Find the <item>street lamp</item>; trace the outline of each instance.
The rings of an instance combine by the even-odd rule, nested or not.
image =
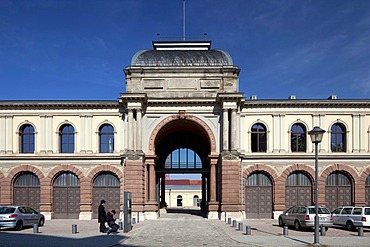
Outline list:
[[[326,131],[317,126],[315,126],[312,130],[307,133],[310,135],[311,140],[315,145],[315,218],[314,222],[315,226],[314,245],[320,245],[319,240],[319,226],[318,205],[318,143],[322,142],[323,135]]]

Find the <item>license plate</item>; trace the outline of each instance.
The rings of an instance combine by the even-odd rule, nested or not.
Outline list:
[[[320,217],[319,220],[321,221],[325,221],[326,219],[326,217]]]

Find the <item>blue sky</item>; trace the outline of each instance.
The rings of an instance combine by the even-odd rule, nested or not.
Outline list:
[[[340,99],[370,99],[370,0],[328,0],[324,1],[284,0],[186,0],[186,37],[203,36],[204,32],[212,42],[212,47],[228,51],[231,55],[235,65],[241,69],[240,78],[240,89],[248,99],[252,95],[257,95],[259,99],[287,99],[289,95],[295,95],[299,99],[325,99],[334,93]],[[2,86],[0,100],[101,100],[116,100],[125,89],[124,68],[130,65],[131,58],[138,50],[151,48],[151,41],[156,40],[158,32],[162,36],[181,37],[183,32],[182,0],[68,0],[63,1],[43,0],[0,0],[0,82]]]

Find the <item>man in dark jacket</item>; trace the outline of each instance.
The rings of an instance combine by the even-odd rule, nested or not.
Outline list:
[[[107,222],[107,217],[104,205],[106,201],[103,199],[100,204],[98,208],[98,221],[100,224],[100,232],[104,233],[107,232],[107,229],[105,225],[105,222]]]
[[[107,232],[108,236],[111,233],[117,233],[118,228],[119,230],[119,225],[115,223],[115,219],[116,220],[114,217],[116,213],[116,211],[114,210],[112,210],[107,213],[107,220],[109,228]]]

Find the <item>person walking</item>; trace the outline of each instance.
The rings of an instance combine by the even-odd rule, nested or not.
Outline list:
[[[106,200],[102,199],[98,208],[98,221],[100,224],[100,232],[104,233],[108,231],[107,230],[105,223],[107,222],[107,216],[104,205],[105,205]]]
[[[114,217],[116,213],[116,211],[114,210],[112,210],[107,213],[107,220],[109,228],[108,227],[107,235],[109,235],[111,233],[117,233],[119,228],[119,225],[115,223],[116,219]]]

